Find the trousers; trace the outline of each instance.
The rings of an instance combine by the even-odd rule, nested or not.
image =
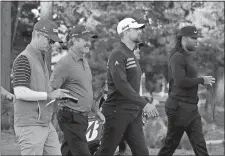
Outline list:
[[[198,110],[198,106],[197,105],[184,102],[174,99],[169,97],[166,102],[166,104],[165,109],[168,120],[168,128],[164,146],[159,150],[158,156],[172,156],[179,144],[184,132],[186,132],[196,156],[207,156],[209,155],[206,147],[206,143],[203,135],[201,117]]]
[[[104,125],[104,129],[100,147],[99,148],[95,154],[95,156],[113,156],[116,149],[122,139],[123,138],[128,144],[131,149],[133,155],[136,156],[148,156],[149,152],[146,144],[143,131],[142,114],[142,110],[134,110],[124,109],[117,107],[112,107],[107,105],[105,106],[103,105],[102,113],[103,113],[106,119],[106,121]]]

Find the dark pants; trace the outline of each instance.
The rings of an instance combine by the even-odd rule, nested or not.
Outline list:
[[[206,147],[206,143],[202,132],[202,128],[201,117],[198,111],[198,106],[193,104],[182,102],[171,98],[167,98],[165,110],[168,118],[168,128],[164,146],[161,149],[158,154],[158,156],[172,156],[179,144],[184,132],[186,132],[196,156],[208,156],[207,148]]]
[[[69,155],[78,156],[91,156],[88,146],[88,145],[86,137],[86,131],[88,127],[88,117],[82,115],[67,111],[59,110],[57,116],[58,122],[61,129],[64,134],[64,140],[62,144],[61,151],[63,156],[71,156]]]
[[[98,150],[95,155],[98,156],[113,156],[116,149],[122,139],[122,138],[126,140],[134,156],[141,156],[139,155],[145,156],[149,155],[149,154],[145,141],[142,125],[142,111],[140,110],[127,110],[119,108],[107,106],[103,106],[103,108],[102,112],[106,119],[106,123],[105,121],[103,135],[101,140],[101,144]]]
[[[124,138],[123,137],[119,144],[119,151],[120,153],[124,153],[125,152],[127,148],[126,149],[127,144]]]

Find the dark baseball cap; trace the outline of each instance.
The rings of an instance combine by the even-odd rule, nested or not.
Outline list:
[[[34,30],[39,31],[48,35],[50,39],[51,39],[56,42],[62,43],[63,42],[58,36],[58,26],[53,22],[49,20],[41,20],[37,22],[34,26]]]
[[[68,39],[71,39],[72,37],[79,38],[98,38],[98,36],[89,30],[83,25],[79,25],[75,26],[70,30],[68,35]]]
[[[184,26],[186,27],[181,28],[178,33],[178,36],[192,37],[196,38],[200,37],[204,37],[200,35],[198,30],[197,30],[195,26]]]

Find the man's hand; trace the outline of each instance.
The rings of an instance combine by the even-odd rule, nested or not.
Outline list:
[[[97,111],[95,116],[96,116],[97,119],[100,120],[100,124],[104,124],[105,122],[105,116],[99,111]]]
[[[152,117],[158,117],[159,115],[159,114],[156,108],[153,104],[147,103],[143,110],[143,114],[144,112],[149,118]]]
[[[215,78],[211,76],[203,76],[204,81],[204,85],[208,85],[212,86],[212,83],[215,83]]]
[[[11,93],[8,92],[5,96],[5,98],[9,100],[13,100],[14,103],[15,101],[15,96]]]
[[[2,97],[8,100],[13,100],[14,103],[15,101],[15,95],[13,95],[13,94],[9,92],[1,86],[1,97]]]
[[[69,91],[64,89],[59,89],[55,90],[47,94],[48,99],[52,100],[55,99],[62,99],[60,98],[64,97],[68,95],[65,93],[69,93]]]

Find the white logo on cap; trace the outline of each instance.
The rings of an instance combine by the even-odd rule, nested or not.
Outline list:
[[[53,27],[53,32],[54,32],[58,33],[58,29],[54,29]]]
[[[87,28],[86,26],[85,29],[82,33],[81,31],[81,34],[88,33],[90,32]]]
[[[91,32],[88,30],[84,30],[86,31],[81,32],[82,34]]]
[[[119,65],[118,60],[117,62],[116,60],[115,65]]]
[[[128,28],[129,29],[131,24],[135,24],[133,23],[138,24],[135,20],[131,20],[133,21],[129,21],[131,22],[126,25],[122,27],[122,30],[124,30]]]
[[[123,30],[127,28],[129,28],[129,25],[125,25],[127,26],[122,27],[122,31]]]
[[[45,30],[46,29],[44,25],[43,30]]]

